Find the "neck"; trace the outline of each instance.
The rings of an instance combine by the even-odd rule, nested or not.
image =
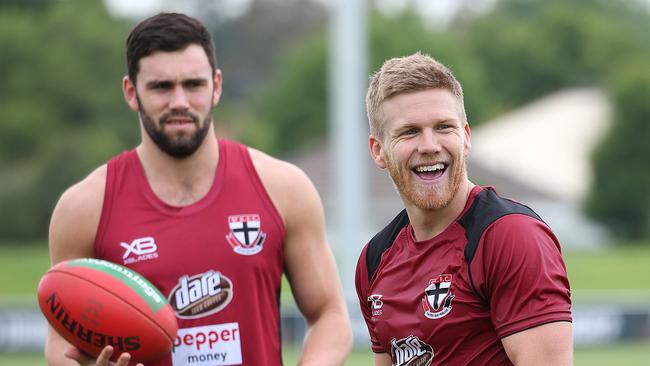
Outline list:
[[[163,202],[175,206],[184,206],[197,202],[206,195],[212,186],[219,158],[219,151],[218,142],[214,133],[212,126],[204,141],[194,153],[186,158],[178,159],[167,154],[158,148],[153,141],[145,137],[142,142],[136,149],[138,155],[144,169],[146,177],[153,191]]]
[[[430,239],[442,233],[460,214],[463,210],[467,202],[470,192],[475,185],[465,178],[461,184],[457,192],[448,205],[440,209],[434,210],[428,210],[419,208],[409,203],[406,203],[406,208],[409,219],[414,231],[414,236],[417,241],[422,241]]]

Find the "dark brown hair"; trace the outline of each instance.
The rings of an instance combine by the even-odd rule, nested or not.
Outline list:
[[[129,79],[135,84],[139,66],[140,59],[158,51],[170,52],[182,50],[192,44],[198,44],[203,48],[207,56],[213,72],[216,70],[216,59],[213,41],[210,33],[204,25],[196,19],[183,14],[175,13],[161,13],[139,22],[128,36],[126,43],[127,50],[126,55]]]

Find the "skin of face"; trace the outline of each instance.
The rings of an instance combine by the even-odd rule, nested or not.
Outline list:
[[[148,136],[162,151],[175,158],[182,158],[192,155],[198,148],[206,137],[212,122],[212,109],[218,102],[221,90],[221,74],[219,70],[213,73],[206,54],[202,47],[193,44],[182,50],[170,52],[159,51],[140,59],[140,70],[137,77],[137,85],[134,86],[126,77],[124,81],[124,93],[130,107],[139,114],[142,125]]]
[[[387,169],[398,191],[404,202],[423,210],[440,210],[448,206],[459,191],[462,184],[467,181],[465,159],[471,150],[469,125],[461,116],[459,102],[452,93],[444,89],[427,89],[423,90],[398,94],[387,99],[381,104],[383,120],[383,139],[370,136],[370,148],[376,165],[383,169]]]

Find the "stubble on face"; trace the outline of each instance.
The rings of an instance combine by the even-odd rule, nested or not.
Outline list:
[[[165,113],[160,117],[156,125],[153,118],[147,113],[142,104],[139,97],[137,97],[139,108],[139,115],[145,130],[154,143],[165,153],[174,158],[181,159],[191,156],[199,147],[203,142],[208,133],[212,119],[211,110],[202,120],[198,115],[188,112],[179,112],[173,111]],[[169,119],[179,117],[190,118],[197,128],[191,135],[171,135],[166,133],[164,128]]]
[[[456,157],[452,156],[449,161],[445,174],[448,174],[448,178],[444,184],[424,184],[414,181],[413,172],[409,167],[407,161],[404,165],[400,165],[389,153],[384,156],[386,167],[400,196],[405,200],[422,210],[439,210],[449,206],[452,201],[459,191],[462,182],[466,177],[466,170],[465,157],[461,148]],[[420,160],[425,161],[434,161],[435,157],[431,156],[422,156]]]

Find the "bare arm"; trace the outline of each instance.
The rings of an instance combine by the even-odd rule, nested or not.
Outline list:
[[[94,257],[93,245],[103,202],[104,186],[106,174],[105,165],[94,172],[81,182],[71,187],[62,195],[53,212],[49,230],[49,245],[50,257],[52,264],[73,258]],[[112,347],[108,346],[102,351],[97,360],[93,360],[87,357],[69,343],[51,327],[49,327],[45,348],[45,355],[48,365],[64,366],[71,365],[109,365],[109,359],[113,352]],[[122,354],[115,365],[126,366],[131,358],[128,354]]]
[[[374,366],[392,366],[392,361],[390,356],[386,353],[375,353],[374,356]]]
[[[342,365],[351,347],[352,335],[349,317],[343,297],[335,260],[326,239],[323,208],[318,194],[306,175],[295,166],[264,156],[255,158],[256,153],[252,152],[258,172],[285,222],[286,236],[284,255],[286,271],[296,302],[307,322],[308,328],[299,365]]]
[[[564,321],[560,321],[542,325],[513,334],[502,339],[503,345],[510,360],[517,366],[542,365],[564,366],[573,364],[572,323]]]

